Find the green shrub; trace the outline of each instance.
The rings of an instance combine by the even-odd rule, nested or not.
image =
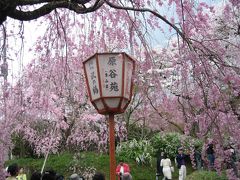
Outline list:
[[[160,133],[156,134],[152,137],[151,142],[155,155],[160,154],[160,152],[164,152],[169,158],[174,158],[176,155],[177,149],[181,146],[180,135],[181,134],[175,133],[171,133],[163,134]]]
[[[189,136],[184,135],[177,133],[167,133],[161,134],[163,133],[156,133],[151,139],[151,143],[154,150],[155,155],[160,154],[160,152],[164,152],[169,158],[174,159],[176,155],[177,151],[179,147],[182,147],[187,151],[193,148],[194,147],[202,147],[202,141],[199,140]]]
[[[14,156],[22,158],[23,157],[37,157],[37,156],[34,152],[33,148],[31,146],[28,141],[25,140],[21,134],[18,134],[14,133],[11,138],[12,140],[13,145],[14,143],[14,148],[12,149],[12,153]]]
[[[194,147],[199,149],[200,150],[201,150],[203,145],[203,141],[199,139],[194,138],[190,136],[182,135],[180,135],[180,140],[183,147],[187,150],[188,150]]]
[[[135,160],[138,164],[151,164],[152,158],[153,149],[150,142],[151,141],[143,140],[138,141],[135,139],[132,140],[127,142],[122,142],[117,148],[116,152],[121,159],[127,161],[125,160],[131,159]]]

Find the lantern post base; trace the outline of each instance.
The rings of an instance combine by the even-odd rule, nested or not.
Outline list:
[[[114,118],[114,114],[109,114],[109,146],[110,144],[109,148],[110,162],[110,180],[114,180],[116,179],[116,175],[115,171],[116,167],[115,152],[115,134],[114,125],[115,127]]]

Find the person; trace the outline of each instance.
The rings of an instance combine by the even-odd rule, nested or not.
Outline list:
[[[8,167],[4,168],[3,167],[2,171],[5,177],[5,180],[9,175],[7,171]]]
[[[156,180],[159,180],[159,177],[163,177],[163,173],[162,168],[160,165],[162,159],[164,154],[162,151],[159,156],[158,154],[157,161],[157,162],[156,166],[157,164],[156,168],[157,166]]]
[[[56,180],[56,172],[52,170],[49,170],[45,171],[42,175],[42,180]]]
[[[68,178],[71,180],[84,180],[84,178],[79,176],[79,175],[75,173],[73,174]]]
[[[209,162],[209,168],[211,171],[214,167],[215,156],[214,147],[212,143],[208,144],[208,146],[206,150],[207,157]]]
[[[178,153],[176,157],[176,163],[179,170],[179,180],[185,180],[186,178],[186,161],[187,155],[183,153],[183,149],[181,146],[178,150]]]
[[[34,172],[31,176],[30,180],[41,180],[41,173],[39,172]]]
[[[19,169],[17,164],[15,163],[11,165],[10,165],[7,170],[7,172],[11,175],[5,179],[7,180],[17,180],[16,176],[18,175]]]
[[[196,167],[198,170],[202,169],[202,163],[203,165],[202,160],[201,150],[200,152],[198,145],[196,148],[195,146],[194,153],[194,159],[196,163]]]
[[[93,180],[105,180],[105,175],[102,173],[99,172],[95,173],[95,174],[92,179]]]
[[[227,166],[227,169],[232,169],[236,177],[238,177],[238,170],[236,164],[236,153],[234,148],[232,147],[234,146],[229,145],[225,148],[225,152],[227,156],[227,157],[225,161]]]
[[[60,174],[57,174],[56,176],[56,180],[64,180],[64,176]]]
[[[120,138],[117,133],[117,136],[115,138],[115,149],[117,149],[117,147],[120,143]]]
[[[131,174],[130,173],[130,169],[128,164],[127,163],[123,163],[122,160],[117,167],[116,169],[116,173],[118,177],[119,180],[127,180],[127,179],[131,180],[132,178]]]
[[[19,171],[18,176],[15,178],[18,180],[27,180],[26,174],[24,173],[24,169],[22,166]]]
[[[171,162],[171,161],[164,153],[163,158],[160,163],[160,166],[163,167],[162,172],[163,170],[164,179],[167,180],[171,180],[172,178]]]
[[[132,177],[130,173],[126,173],[122,175],[122,180],[132,180]]]

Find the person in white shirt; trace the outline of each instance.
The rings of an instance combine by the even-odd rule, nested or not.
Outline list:
[[[163,168],[163,173],[165,180],[171,180],[172,178],[171,162],[171,160],[169,158],[168,159],[166,155],[164,155],[162,161],[161,159],[160,166],[164,167]]]

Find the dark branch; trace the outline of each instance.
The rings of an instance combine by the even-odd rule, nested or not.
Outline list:
[[[7,16],[11,17],[11,18],[23,21],[27,21],[39,18],[40,17],[48,14],[52,11],[58,8],[65,8],[73,11],[77,13],[78,14],[83,14],[95,11],[101,7],[104,3],[104,0],[96,0],[94,4],[91,6],[87,8],[83,5],[93,0],[64,0],[60,1],[40,0],[19,0],[14,4],[10,4],[10,3],[5,1],[5,2],[0,3],[0,24],[1,24],[5,21]],[[30,5],[39,4],[42,3],[47,3],[36,9],[32,11],[25,11],[19,10],[18,11],[17,6]]]
[[[45,3],[51,3],[52,1],[52,3],[55,1],[51,0],[18,0],[17,3],[17,5],[23,6],[28,5],[33,5]],[[69,2],[81,4],[85,4],[91,1],[92,0],[73,0],[69,1],[66,2]]]

